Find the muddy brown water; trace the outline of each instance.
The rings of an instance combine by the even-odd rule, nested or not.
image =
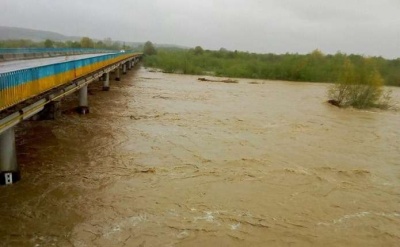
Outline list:
[[[119,82],[112,82],[111,92],[102,92],[99,82],[91,86],[90,106],[91,113],[85,117],[67,112],[57,121],[24,122],[18,129],[18,159],[21,166],[23,180],[12,186],[0,188],[0,246],[399,246],[400,240],[400,111],[363,111],[351,109],[340,109],[325,103],[327,84],[320,84],[246,80],[240,79],[238,83],[201,82],[194,76],[151,73],[143,68],[130,73]],[[72,99],[63,101],[65,109],[74,105]],[[393,88],[393,98],[400,98],[400,89]]]

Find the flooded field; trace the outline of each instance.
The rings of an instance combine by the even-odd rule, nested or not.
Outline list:
[[[0,187],[0,246],[272,246],[398,246],[400,240],[400,111],[362,111],[351,109],[340,109],[325,103],[327,84],[298,83],[269,81],[241,80],[237,83],[203,82],[192,76],[152,73],[144,69],[139,69],[122,78],[121,82],[112,82],[110,92],[102,92],[100,82],[91,85],[90,115],[81,116],[68,112],[56,121],[24,122],[18,129],[18,158],[24,179],[11,187]],[[76,105],[70,98],[63,103],[67,111]],[[400,88],[394,88],[393,97],[400,99]]]

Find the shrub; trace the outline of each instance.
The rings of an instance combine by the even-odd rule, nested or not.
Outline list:
[[[329,89],[328,94],[330,98],[330,103],[343,107],[352,106],[360,109],[374,107],[385,108],[388,106],[390,98],[390,92],[383,94],[384,81],[380,73],[370,59],[364,58],[360,67],[357,71],[355,67],[349,59],[345,59],[344,63],[337,81],[335,85]]]

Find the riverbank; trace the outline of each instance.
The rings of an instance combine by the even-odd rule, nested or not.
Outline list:
[[[272,54],[258,54],[243,52],[222,50],[218,51],[189,50],[177,49],[172,50],[164,49],[160,49],[156,55],[146,56],[144,59],[144,66],[151,67],[160,69],[166,73],[188,74],[195,75],[210,75],[222,77],[243,78],[308,82],[336,82],[340,76],[344,72],[345,62],[354,66],[355,82],[363,83],[371,70],[376,70],[382,77],[386,86],[400,86],[400,59],[394,60],[387,60],[380,57],[365,57],[357,55],[348,55],[340,53],[333,55],[325,55],[321,51],[316,50],[309,54],[304,55],[298,54],[284,54],[280,55]]]

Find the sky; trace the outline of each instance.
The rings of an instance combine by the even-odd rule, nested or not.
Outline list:
[[[131,41],[152,41],[153,43],[174,44],[192,47],[199,45],[206,49],[225,49],[264,53],[308,53],[316,49],[329,54],[338,52],[359,54],[369,56],[382,56],[388,58],[400,58],[400,0],[239,0],[88,0],[0,0],[0,25],[29,28],[56,32],[71,36],[87,36],[97,39],[110,37],[114,40]]]

